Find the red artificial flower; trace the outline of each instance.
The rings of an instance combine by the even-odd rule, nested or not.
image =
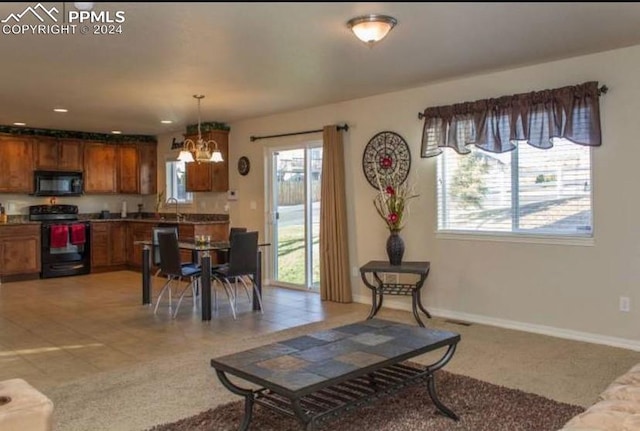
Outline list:
[[[392,165],[392,161],[391,157],[387,156],[383,156],[380,160],[380,164],[382,168],[387,169],[391,167]]]
[[[395,195],[395,189],[391,186],[387,186],[386,189],[386,193],[390,195]]]
[[[395,213],[390,213],[387,218],[389,222],[393,224],[397,223],[398,219],[398,215]]]

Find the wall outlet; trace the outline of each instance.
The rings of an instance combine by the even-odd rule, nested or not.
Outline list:
[[[359,268],[356,266],[352,266],[351,275],[353,277],[359,277],[360,275]]]
[[[629,297],[621,296],[620,295],[619,302],[619,310],[622,312],[630,312],[631,305]]]

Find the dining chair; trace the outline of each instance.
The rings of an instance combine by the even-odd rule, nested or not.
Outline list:
[[[244,288],[247,295],[251,300],[248,283],[251,285],[258,300],[261,312],[263,312],[263,308],[262,299],[256,283],[253,277],[257,269],[258,245],[258,231],[251,232],[241,232],[235,233],[230,244],[228,265],[217,267],[212,270],[212,278],[223,286],[227,294],[234,319],[236,319],[236,314],[237,282],[240,281]]]
[[[159,232],[158,237],[160,264],[161,272],[169,278],[161,290],[154,309],[155,315],[161,300],[165,292],[168,292],[169,300],[169,311],[172,312],[172,285],[174,281],[180,282],[183,279],[189,279],[189,283],[181,290],[179,297],[173,316],[175,318],[186,292],[191,289],[194,307],[196,307],[198,294],[197,281],[201,275],[201,268],[191,265],[182,265],[181,258],[177,235],[172,232]]]
[[[216,250],[216,259],[217,265],[221,265],[228,264],[229,258],[229,250]],[[231,227],[229,233],[228,241],[231,243],[235,234],[239,233],[243,233],[247,232],[247,227]]]
[[[163,232],[172,233],[178,236],[178,227],[152,227],[152,244],[153,248],[152,259],[153,266],[158,268],[155,274],[156,278],[161,272],[160,263],[160,254],[158,238],[159,233]]]

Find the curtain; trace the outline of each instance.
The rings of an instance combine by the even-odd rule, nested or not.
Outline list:
[[[352,298],[349,265],[345,181],[345,165],[342,135],[335,124],[323,127],[323,149],[321,191],[320,230],[319,246],[320,250],[320,291],[322,300],[345,303],[352,302]]]
[[[500,153],[513,150],[517,144],[524,143],[542,149],[551,148],[555,138],[563,138],[576,144],[592,146],[601,146],[601,138],[598,83],[594,81],[572,86],[462,103],[446,106],[426,108],[423,113],[424,119],[421,154],[422,158],[436,156],[442,152],[442,147],[451,148],[463,155],[470,152],[468,145],[475,145],[485,151]]]

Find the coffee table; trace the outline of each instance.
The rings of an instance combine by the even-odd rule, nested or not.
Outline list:
[[[211,364],[222,384],[230,391],[245,398],[245,415],[239,429],[244,431],[249,428],[254,403],[286,415],[298,419],[307,431],[313,430],[316,425],[341,413],[394,393],[410,384],[426,381],[429,396],[438,410],[454,420],[459,417],[439,400],[436,393],[435,372],[445,366],[453,356],[461,335],[451,332],[420,327],[374,318],[364,321],[289,339],[241,352],[212,359]],[[409,359],[431,351],[447,348],[439,360],[427,366],[403,363]],[[254,389],[242,387],[230,380],[228,374],[258,386]]]

